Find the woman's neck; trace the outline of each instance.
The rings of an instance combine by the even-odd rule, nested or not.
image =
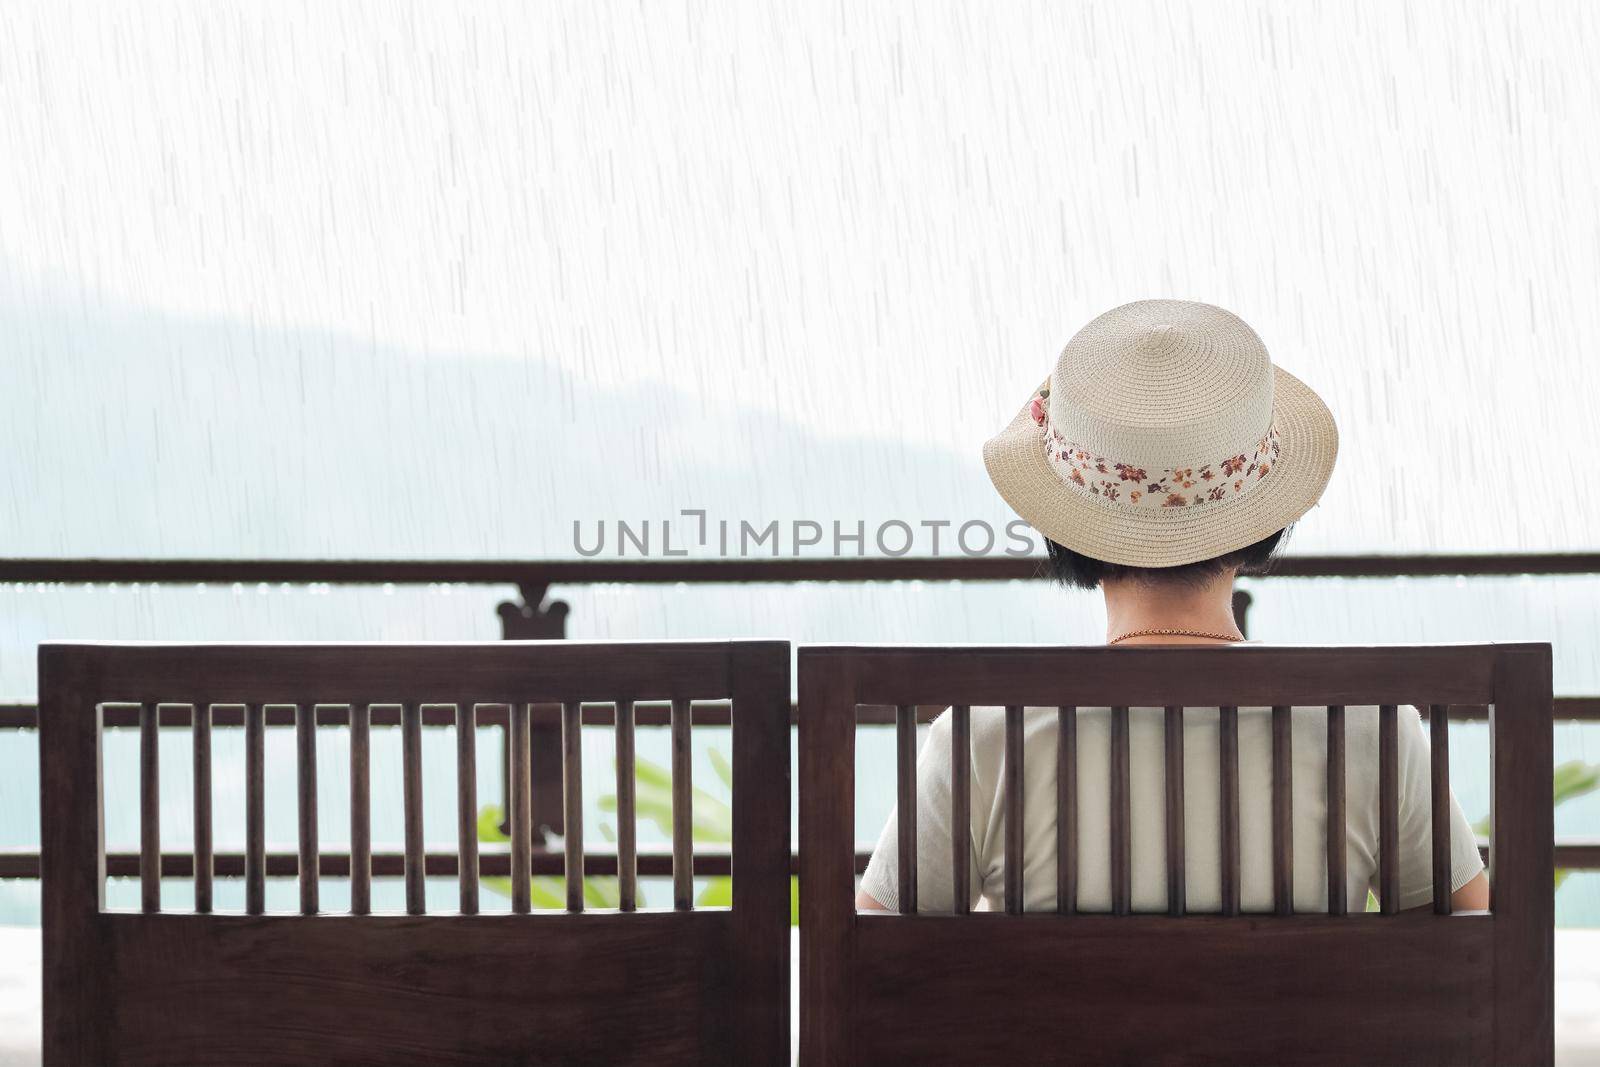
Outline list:
[[[1143,630],[1185,630],[1225,636],[1234,640],[1244,640],[1235,620],[1232,603],[1234,572],[1226,571],[1204,585],[1129,579],[1112,580],[1101,583],[1107,614],[1107,641]],[[1118,645],[1166,643],[1220,644],[1209,638],[1180,635],[1152,635],[1127,638]]]

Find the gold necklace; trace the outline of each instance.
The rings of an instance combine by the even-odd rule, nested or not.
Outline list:
[[[1109,646],[1131,638],[1143,636],[1187,636],[1228,642],[1232,643],[1242,640],[1233,636],[1193,630],[1173,628],[1152,628],[1128,632],[1108,641]]]

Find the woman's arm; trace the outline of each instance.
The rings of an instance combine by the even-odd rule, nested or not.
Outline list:
[[[1473,911],[1487,911],[1490,903],[1489,883],[1485,872],[1480,871],[1472,879],[1451,894],[1452,912]],[[1432,907],[1431,902],[1407,910],[1414,911],[1423,911]]]
[[[951,826],[951,728],[948,709],[932,722],[917,758],[917,911],[943,913],[953,912],[953,883],[949,861],[953,838],[970,842],[970,827]],[[862,880],[856,900],[857,909],[869,911],[898,911],[900,904],[898,880],[898,809],[887,819]],[[978,878],[971,880],[973,890],[982,889]],[[981,810],[981,801],[974,803],[974,810]]]
[[[1489,883],[1485,872],[1480,871],[1473,879],[1452,893],[1452,909],[1456,911],[1487,911],[1490,901]]]
[[[1432,849],[1432,795],[1430,742],[1416,706],[1403,706],[1398,710],[1399,834],[1399,910],[1420,910],[1431,906],[1434,888]],[[1473,830],[1452,793],[1449,798],[1450,852],[1450,881],[1452,908],[1458,911],[1486,910],[1489,904],[1489,886]],[[1378,892],[1377,875],[1374,871],[1373,892]]]

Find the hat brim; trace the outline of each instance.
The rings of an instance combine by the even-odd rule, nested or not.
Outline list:
[[[1331,413],[1315,392],[1284,370],[1274,367],[1274,421],[1281,449],[1270,476],[1246,494],[1221,501],[1181,508],[1136,507],[1082,492],[1064,483],[1046,459],[1043,432],[1030,415],[1031,395],[1011,423],[984,446],[984,460],[991,481],[1008,504],[1042,535],[1076,552],[1108,563],[1162,569],[1213,558],[1251,545],[1299,519],[1317,503],[1331,476],[1338,450],[1338,431]]]

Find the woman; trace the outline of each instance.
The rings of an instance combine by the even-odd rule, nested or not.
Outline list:
[[[1224,309],[1191,302],[1153,300],[1124,305],[1093,320],[1068,343],[1049,378],[983,454],[992,481],[1007,502],[1047,539],[1050,570],[1064,585],[1103,591],[1109,645],[1242,643],[1232,608],[1234,578],[1263,570],[1295,521],[1315,505],[1333,470],[1339,436],[1329,410],[1309,388],[1274,365],[1251,327]],[[1003,712],[973,708],[971,724],[971,825],[951,828],[949,716],[936,719],[918,762],[918,908],[923,911],[952,911],[951,835],[963,832],[971,842],[973,905],[1000,909],[1004,887]],[[1131,710],[1131,906],[1142,911],[1166,910],[1162,709]],[[1294,904],[1300,912],[1326,909],[1324,710],[1296,709],[1293,715]],[[1055,910],[1056,717],[1054,709],[1025,712],[1023,889],[1025,910]],[[1078,716],[1079,909],[1110,911],[1109,710],[1081,709]],[[1270,711],[1239,709],[1241,908],[1271,911]],[[1378,887],[1378,712],[1369,707],[1347,709],[1347,898],[1354,908]],[[1432,898],[1429,745],[1415,708],[1401,709],[1399,737],[1400,909],[1428,906]],[[1194,773],[1185,776],[1187,906],[1197,912],[1220,910],[1218,776]],[[1458,911],[1488,907],[1488,885],[1472,831],[1452,797],[1452,900]],[[858,907],[893,910],[897,905],[896,819],[891,815],[863,878]],[[1185,714],[1185,759],[1190,767],[1217,767],[1218,711],[1193,708]]]

